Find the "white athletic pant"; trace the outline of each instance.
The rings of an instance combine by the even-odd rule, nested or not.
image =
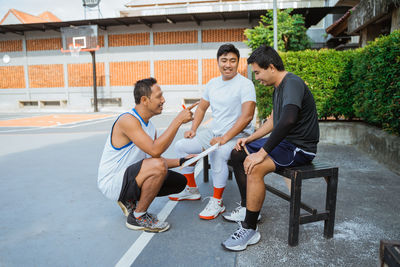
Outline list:
[[[213,182],[213,186],[217,188],[221,188],[226,186],[228,175],[228,169],[227,162],[230,158],[230,155],[232,150],[236,144],[238,138],[243,136],[237,136],[228,142],[209,154],[209,162],[211,166],[211,175]],[[214,136],[210,129],[205,129],[198,132],[194,138],[190,139],[187,138],[181,139],[175,143],[175,149],[178,157],[184,157],[190,154],[198,154],[211,146],[209,143]],[[182,174],[193,173],[194,171],[194,167],[186,167],[181,170]]]

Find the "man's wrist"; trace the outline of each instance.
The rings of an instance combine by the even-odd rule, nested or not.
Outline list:
[[[185,158],[183,157],[179,159],[179,166],[183,166],[182,165],[185,161],[189,160],[189,158]]]
[[[264,150],[263,146],[259,151],[260,155],[264,157],[264,158],[269,154]]]
[[[176,117],[175,117],[174,121],[179,125],[177,126],[181,126],[183,124],[184,120],[184,119],[179,118],[179,116],[178,116]]]

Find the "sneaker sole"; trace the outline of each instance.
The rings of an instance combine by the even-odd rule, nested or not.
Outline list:
[[[207,220],[211,220],[216,218],[226,210],[224,206],[223,209],[223,210],[219,212],[219,213],[214,216],[203,216],[199,215],[199,218],[202,219]]]
[[[126,207],[124,206],[126,205],[121,204],[123,203],[119,201],[117,202],[120,207],[122,210],[122,211],[127,218],[129,214],[129,213]]]
[[[238,220],[234,220],[234,219],[227,218],[228,214],[227,216],[222,215],[222,216],[224,219],[225,220],[231,222],[236,222],[234,223],[239,222]],[[260,222],[261,218],[261,216],[260,214],[257,220],[257,222]],[[239,221],[245,221],[243,220],[245,219],[241,220]]]
[[[168,226],[164,228],[161,228],[157,229],[144,227],[132,225],[126,222],[126,227],[132,230],[142,230],[146,232],[157,233],[163,232],[167,231],[170,227],[169,223]]]
[[[261,237],[260,233],[259,232],[255,232],[257,233],[247,242],[249,243],[240,246],[240,245],[232,247],[228,247],[223,243],[220,244],[224,247],[223,248],[229,251],[242,251],[246,249],[247,247],[247,246],[256,244],[260,241]]]
[[[182,201],[187,200],[191,201],[200,200],[201,198],[201,196],[194,198],[183,198],[173,197],[169,197],[170,200],[175,201]]]

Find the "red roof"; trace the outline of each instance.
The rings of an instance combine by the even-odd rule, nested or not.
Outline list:
[[[47,11],[43,12],[43,13],[39,15],[39,17],[44,19],[50,22],[61,22],[61,20],[52,13],[48,11]]]
[[[355,9],[357,5],[356,5],[345,13],[342,17],[335,21],[333,24],[326,28],[326,32],[333,35],[333,36],[337,36],[344,32],[346,29],[347,31],[347,21],[351,14]]]
[[[32,15],[15,9],[10,9],[0,22],[0,26],[3,23],[10,14],[14,15],[22,24],[36,23],[55,22],[60,22],[61,20],[53,14],[51,12],[47,11],[37,16]]]

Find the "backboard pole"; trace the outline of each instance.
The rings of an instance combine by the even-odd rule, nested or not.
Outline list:
[[[95,51],[90,51],[90,52],[92,56],[92,65],[93,73],[93,83],[94,107],[94,112],[98,112],[97,89],[97,81],[96,70],[96,66]]]

